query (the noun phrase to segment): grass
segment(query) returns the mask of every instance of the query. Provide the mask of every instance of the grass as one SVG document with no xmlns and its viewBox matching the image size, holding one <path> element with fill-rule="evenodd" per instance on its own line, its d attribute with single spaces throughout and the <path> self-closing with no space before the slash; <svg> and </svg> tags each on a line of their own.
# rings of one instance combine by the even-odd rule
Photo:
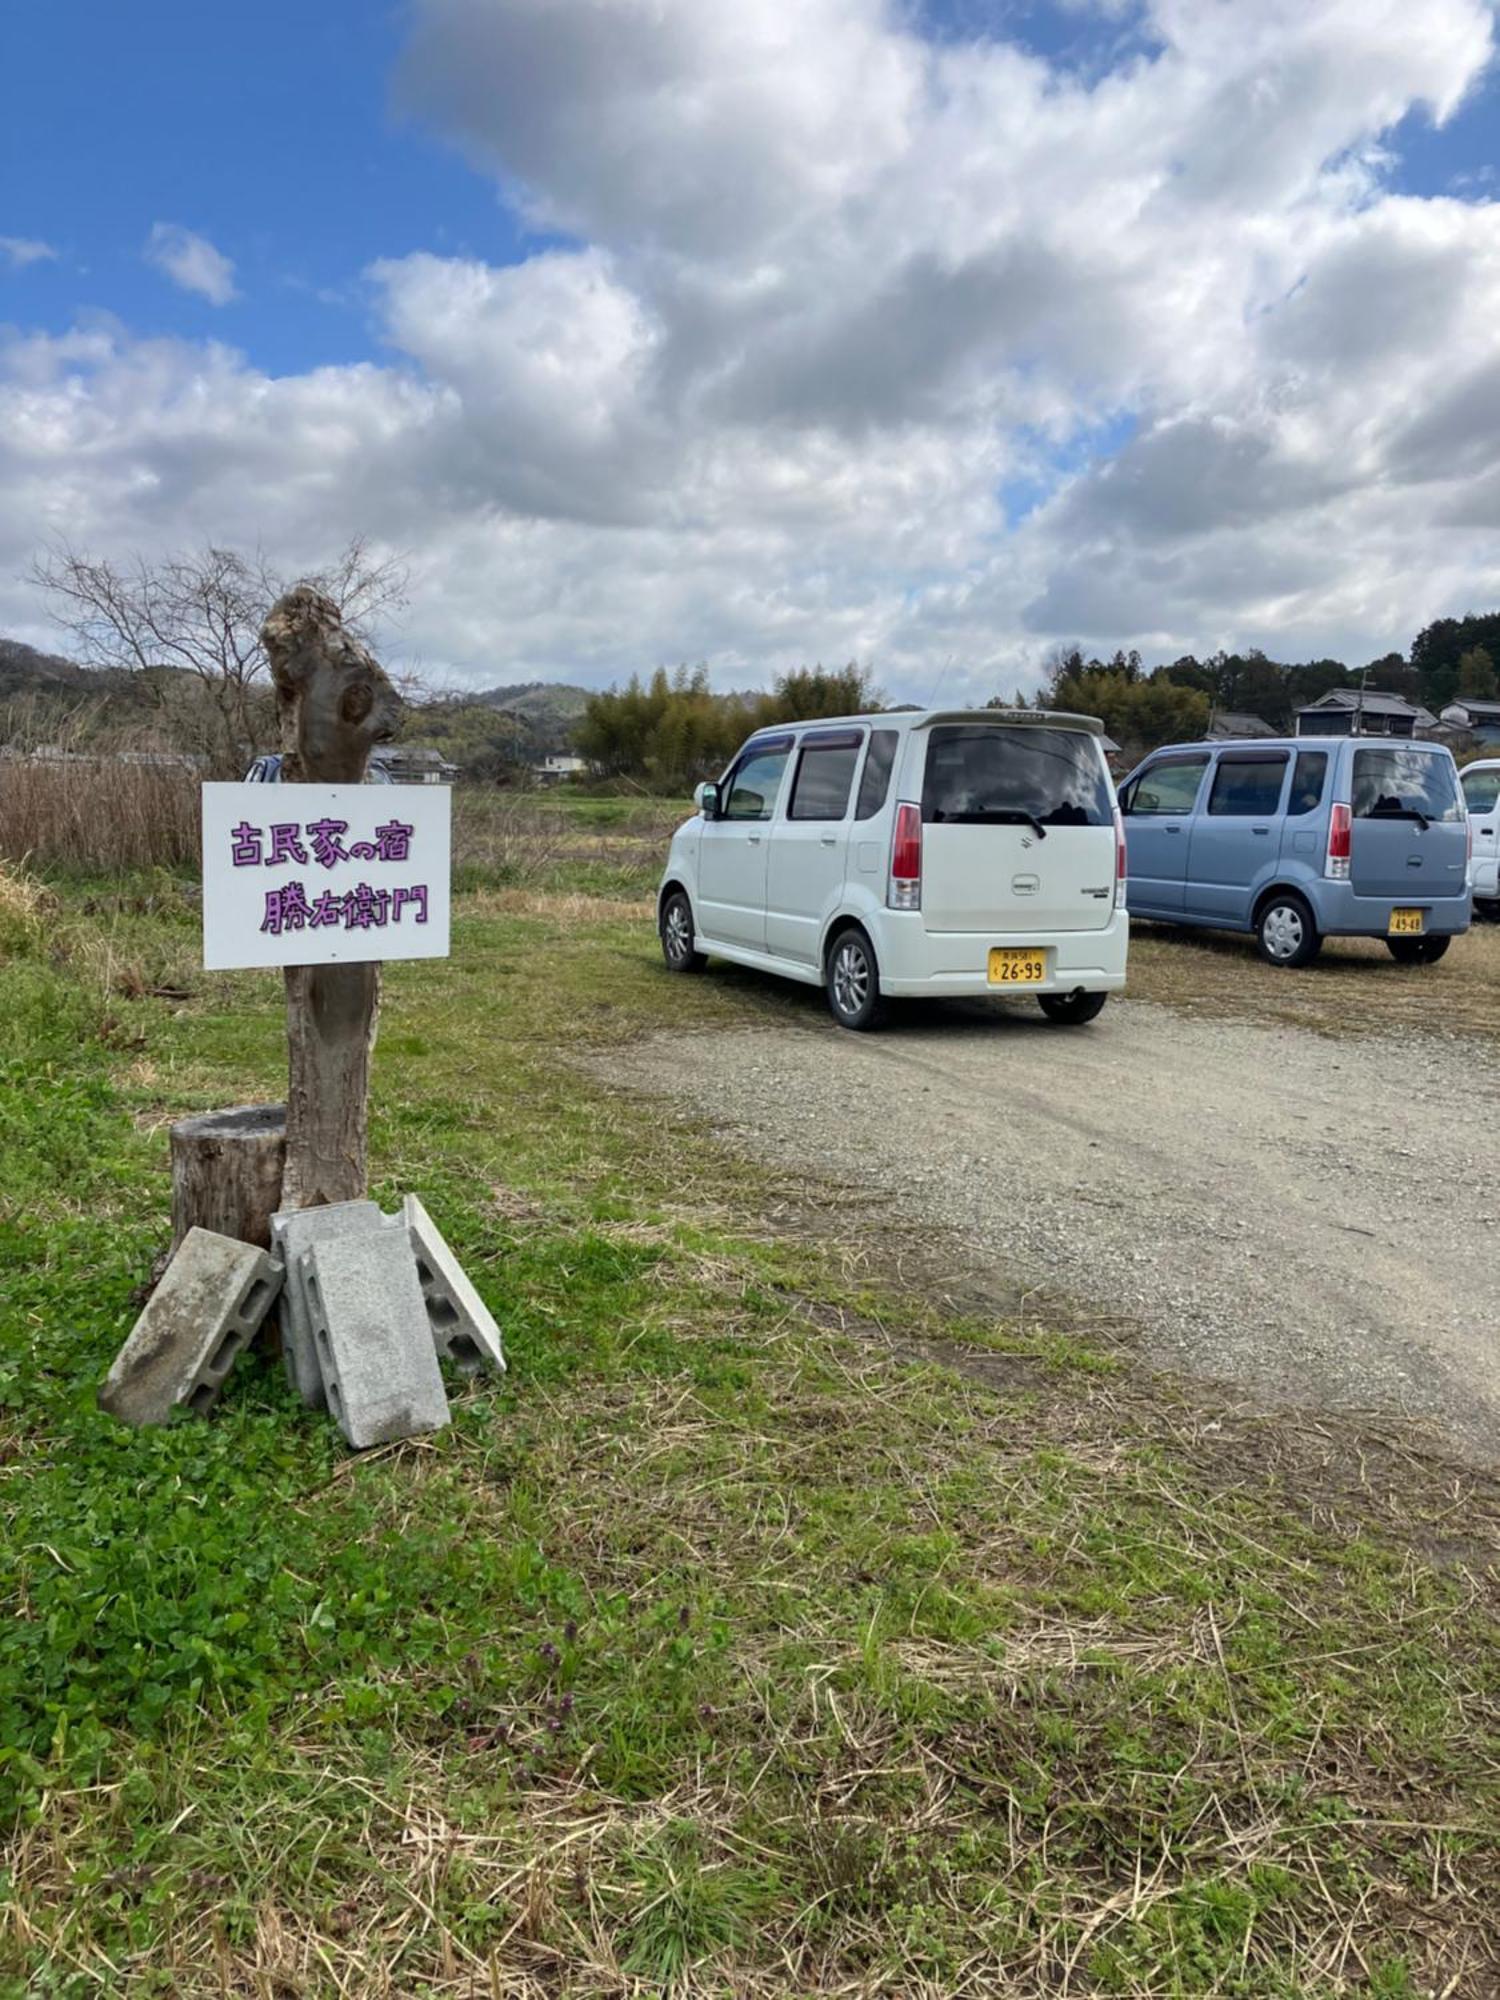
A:
<svg viewBox="0 0 1500 2000">
<path fill-rule="evenodd" d="M 1385 1439 L 1236 1416 L 1131 1375 L 1115 1356 L 1041 1327 L 952 1319 L 899 1283 L 827 1191 L 751 1168 L 694 1127 L 595 1085 L 580 1059 L 648 1030 L 733 1023 L 776 1008 L 775 989 L 739 978 L 674 983 L 657 970 L 644 910 L 582 889 L 502 884 L 460 899 L 452 961 L 389 967 L 373 1097 L 376 1194 L 420 1190 L 503 1323 L 513 1370 L 502 1386 L 454 1387 L 454 1425 L 434 1439 L 353 1459 L 268 1367 L 242 1367 L 214 1420 L 131 1434 L 98 1415 L 92 1399 L 166 1226 L 165 1123 L 183 1111 L 274 1094 L 283 1058 L 276 979 L 196 969 L 196 907 L 181 886 L 152 879 L 119 892 L 71 887 L 0 965 L 0 1505 L 0 1809 L 9 1828 L 0 1901 L 0 1994 L 345 1995 L 1491 1994 L 1500 1978 L 1499 1491 Z"/>
<path fill-rule="evenodd" d="M 1141 922 L 1132 929 L 1128 997 L 1156 1001 L 1182 1012 L 1268 1021 L 1332 1034 L 1412 1032 L 1472 1035 L 1493 1040 L 1500 1032 L 1500 925 L 1476 924 L 1435 966 L 1399 967 L 1379 940 L 1331 939 L 1311 966 L 1290 973 L 1262 962 L 1252 939 L 1225 933 L 1205 933 Z"/>
</svg>

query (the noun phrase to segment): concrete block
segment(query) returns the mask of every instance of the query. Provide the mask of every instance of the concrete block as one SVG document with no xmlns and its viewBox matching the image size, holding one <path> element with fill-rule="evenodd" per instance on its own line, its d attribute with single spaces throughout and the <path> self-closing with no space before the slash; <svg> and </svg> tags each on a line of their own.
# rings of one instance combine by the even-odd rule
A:
<svg viewBox="0 0 1500 2000">
<path fill-rule="evenodd" d="M 500 1328 L 420 1200 L 412 1194 L 404 1199 L 398 1220 L 406 1226 L 413 1253 L 437 1353 L 467 1375 L 486 1370 L 498 1374 L 506 1371 Z"/>
<path fill-rule="evenodd" d="M 449 1411 L 411 1247 L 403 1231 L 389 1229 L 316 1239 L 302 1259 L 302 1279 L 329 1408 L 349 1444 L 360 1449 L 441 1428 L 449 1421 Z"/>
<path fill-rule="evenodd" d="M 262 1249 L 195 1226 L 187 1233 L 112 1366 L 98 1396 L 100 1408 L 134 1426 L 165 1422 L 174 1408 L 185 1407 L 204 1415 L 213 1404 L 234 1362 L 255 1335 L 277 1297 L 281 1284 L 281 1270 Z"/>
<path fill-rule="evenodd" d="M 377 1204 L 366 1199 L 302 1209 L 278 1211 L 271 1219 L 272 1251 L 285 1264 L 286 1282 L 280 1313 L 284 1359 L 289 1380 L 306 1405 L 313 1408 L 325 1408 L 324 1383 L 315 1348 L 312 1318 L 304 1295 L 302 1261 L 313 1242 L 379 1230 L 388 1222 Z"/>
</svg>

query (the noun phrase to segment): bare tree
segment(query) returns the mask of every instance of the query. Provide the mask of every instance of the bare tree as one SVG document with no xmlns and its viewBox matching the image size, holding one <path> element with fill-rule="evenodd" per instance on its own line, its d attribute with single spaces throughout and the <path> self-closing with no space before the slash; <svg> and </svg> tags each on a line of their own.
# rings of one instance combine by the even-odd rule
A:
<svg viewBox="0 0 1500 2000">
<path fill-rule="evenodd" d="M 36 561 L 30 575 L 51 600 L 55 619 L 70 636 L 77 657 L 88 666 L 153 673 L 166 707 L 178 671 L 195 677 L 203 723 L 201 746 L 216 773 L 239 777 L 270 717 L 269 665 L 261 631 L 268 613 L 289 586 L 258 550 L 251 556 L 209 545 L 199 551 L 119 564 L 62 546 Z M 302 579 L 334 602 L 349 629 L 362 636 L 379 618 L 406 602 L 407 573 L 397 558 L 374 560 L 363 538 L 354 538 L 327 569 Z"/>
</svg>

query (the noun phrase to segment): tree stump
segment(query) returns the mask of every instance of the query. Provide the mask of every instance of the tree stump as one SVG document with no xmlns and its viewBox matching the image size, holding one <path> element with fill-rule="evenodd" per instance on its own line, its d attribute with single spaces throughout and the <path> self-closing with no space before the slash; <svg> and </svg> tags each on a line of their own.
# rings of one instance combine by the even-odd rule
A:
<svg viewBox="0 0 1500 2000">
<path fill-rule="evenodd" d="M 172 1189 L 172 1252 L 195 1225 L 264 1248 L 270 1248 L 270 1218 L 281 1205 L 286 1144 L 286 1106 L 258 1105 L 213 1112 L 178 1121 L 170 1130 Z"/>
<path fill-rule="evenodd" d="M 366 1192 L 368 1148 L 368 1078 L 379 1004 L 380 966 L 367 964 L 286 967 L 289 1056 L 286 1157 L 281 1206 L 295 1208 L 361 1198 Z M 309 585 L 300 585 L 280 598 L 261 629 L 277 694 L 285 783 L 363 783 L 371 746 L 394 736 L 401 705 L 399 695 L 366 647 L 345 627 L 335 602 Z"/>
</svg>

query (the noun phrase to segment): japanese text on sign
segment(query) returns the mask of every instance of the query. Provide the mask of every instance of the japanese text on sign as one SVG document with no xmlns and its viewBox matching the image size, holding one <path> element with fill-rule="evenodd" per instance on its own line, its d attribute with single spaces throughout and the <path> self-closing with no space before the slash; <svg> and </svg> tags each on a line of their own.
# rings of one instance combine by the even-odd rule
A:
<svg viewBox="0 0 1500 2000">
<path fill-rule="evenodd" d="M 411 788 L 392 810 L 390 788 L 367 786 L 316 786 L 206 785 L 203 789 L 203 833 L 205 965 L 211 968 L 447 955 L 449 907 L 449 794 L 446 788 Z"/>
</svg>

